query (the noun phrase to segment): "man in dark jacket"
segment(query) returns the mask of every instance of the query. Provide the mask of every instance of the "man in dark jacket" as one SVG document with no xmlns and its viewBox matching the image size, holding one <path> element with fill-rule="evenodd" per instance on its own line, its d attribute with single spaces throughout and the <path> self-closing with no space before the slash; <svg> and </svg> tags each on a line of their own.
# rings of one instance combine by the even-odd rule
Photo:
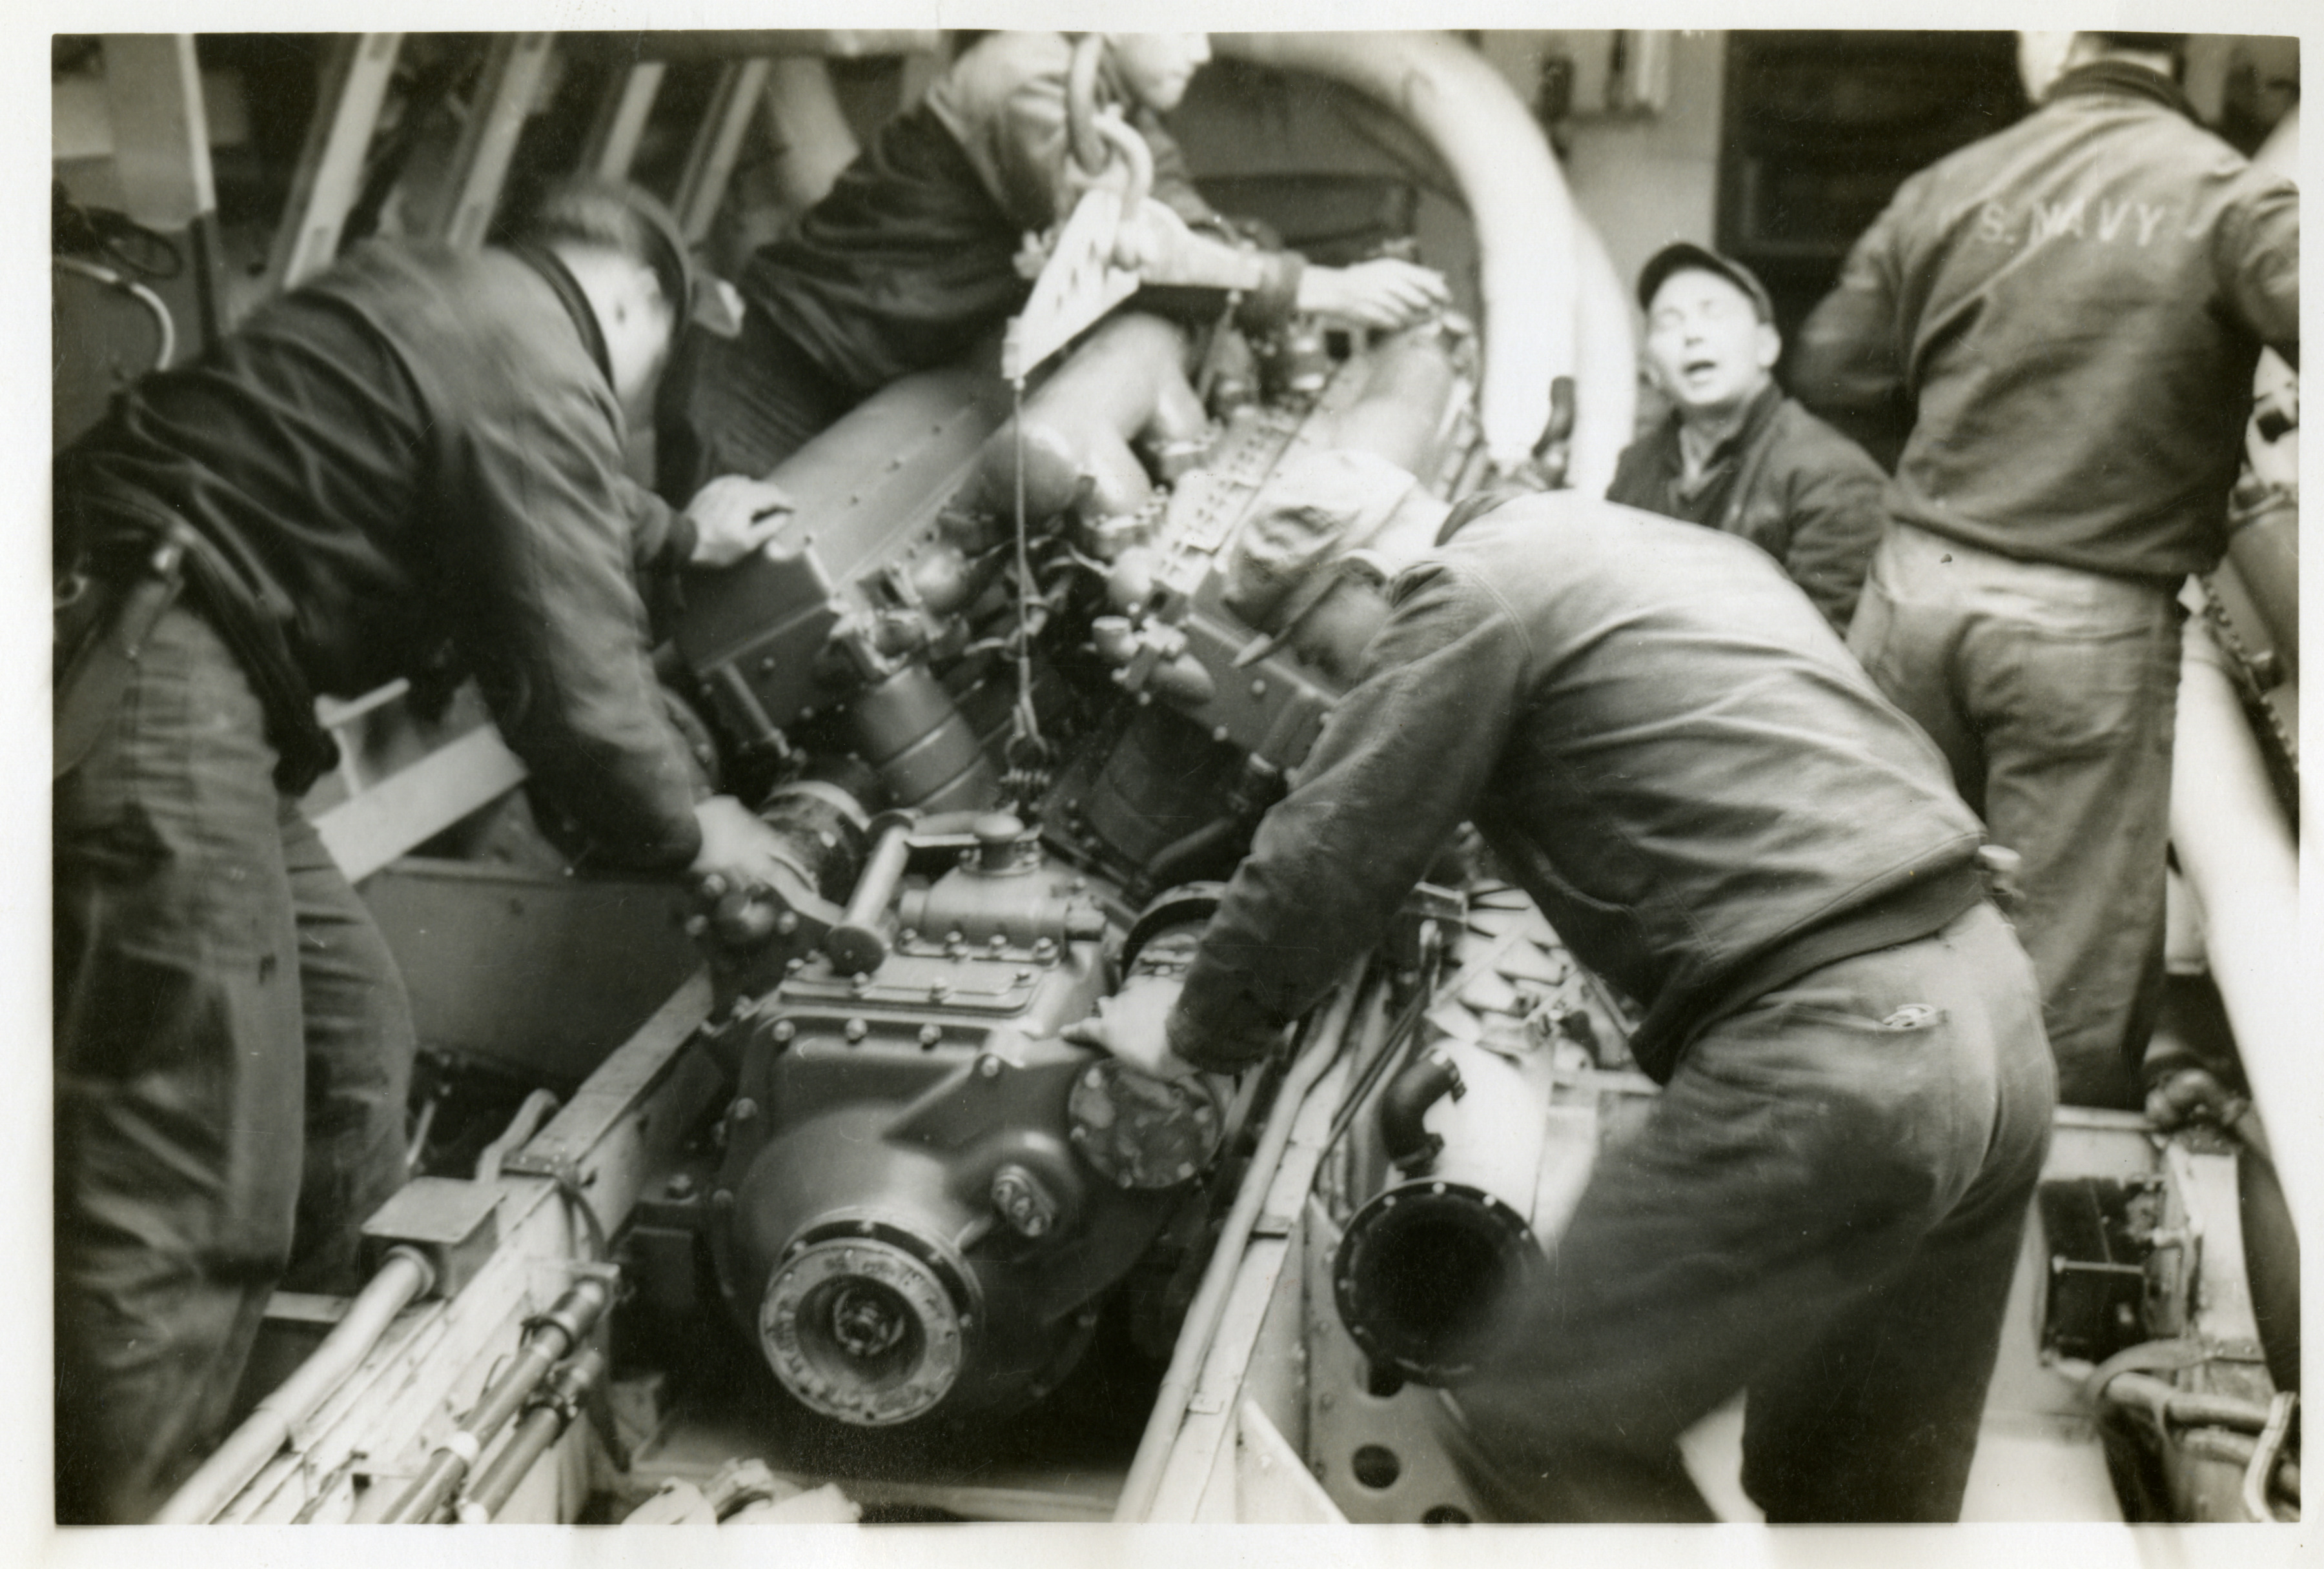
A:
<svg viewBox="0 0 2324 1569">
<path fill-rule="evenodd" d="M 217 1439 L 270 1291 L 351 1289 L 356 1226 L 404 1179 L 404 1095 L 413 1043 L 408 1001 L 380 933 L 297 805 L 329 754 L 312 702 L 431 670 L 447 645 L 477 677 L 510 743 L 611 856 L 645 868 L 769 877 L 778 841 L 732 798 L 698 799 L 685 747 L 666 719 L 650 667 L 641 577 L 671 564 L 733 561 L 779 526 L 779 491 L 737 480 L 677 516 L 622 473 L 622 406 L 648 390 L 693 285 L 667 215 L 637 193 L 577 187 L 549 200 L 519 244 L 477 253 L 382 242 L 263 310 L 191 366 L 149 379 L 55 464 L 60 589 L 54 873 L 57 1518 L 71 1524 L 147 1519 Z"/>
<path fill-rule="evenodd" d="M 761 474 L 890 381 L 960 357 L 1023 306 L 1032 285 L 1015 264 L 1024 243 L 1071 212 L 1067 97 L 1075 39 L 1061 32 L 1002 32 L 977 40 L 930 89 L 925 101 L 894 118 L 789 233 L 757 252 L 737 282 L 747 306 L 739 340 L 693 337 L 680 355 L 659 419 L 659 487 L 674 499 L 716 473 Z M 1154 154 L 1153 199 L 1196 231 L 1232 233 L 1194 189 L 1182 153 L 1161 123 L 1210 54 L 1204 33 L 1111 33 L 1089 36 L 1098 49 L 1093 102 L 1120 110 Z M 1266 255 L 1263 282 L 1240 302 L 1240 318 L 1256 326 L 1279 322 L 1296 308 L 1371 327 L 1401 327 L 1444 304 L 1445 288 L 1434 271 L 1384 258 L 1346 268 L 1308 267 L 1292 252 Z"/>
<path fill-rule="evenodd" d="M 1851 252 L 1838 285 L 1803 327 L 1794 385 L 1835 418 L 1907 403 L 1914 421 L 1887 500 L 1894 524 L 1874 561 L 1850 642 L 1875 679 L 1945 750 L 1963 794 L 2023 861 L 2020 927 L 2040 977 L 2065 1100 L 2131 1108 L 2141 1103 L 2136 1072 L 2159 998 L 2168 802 L 2184 575 L 2218 563 L 2261 344 L 2297 361 L 2298 194 L 2198 125 L 2172 78 L 2174 35 L 2082 34 L 2035 114 L 1913 177 Z"/>
<path fill-rule="evenodd" d="M 1607 499 L 1739 535 L 1773 555 L 1842 636 L 1847 632 L 1871 555 L 1886 520 L 1881 497 L 1886 476 L 1860 447 L 1784 395 L 1772 375 L 1781 347 L 1769 298 L 1757 276 L 1738 262 L 1688 243 L 1668 245 L 1646 263 L 1637 290 L 1647 320 L 1644 355 L 1650 378 L 1672 405 L 1668 418 L 1622 453 Z"/>
<path fill-rule="evenodd" d="M 1479 1488 L 1508 1518 L 1650 1521 L 1711 1518 L 1678 1460 L 1678 1435 L 1747 1386 L 1746 1486 L 1772 1519 L 1950 1519 L 1959 1510 L 2027 1205 L 2046 1150 L 2052 1083 L 2030 968 L 1981 887 L 1978 830 L 1926 739 L 1879 696 L 1826 625 L 1763 552 L 1735 538 L 1562 491 L 1491 509 L 1399 575 L 1367 619 L 1342 590 L 1257 604 L 1253 614 L 1309 661 L 1358 676 L 1223 895 L 1179 994 L 1130 986 L 1075 1033 L 1152 1072 L 1234 1071 L 1259 1060 L 1381 931 L 1458 823 L 1469 818 L 1582 961 L 1645 1009 L 1630 1051 L 1664 1088 L 1643 1131 L 1606 1149 L 1545 1273 L 1499 1308 L 1459 1396 Z M 1340 453 L 1286 467 L 1237 548 L 1310 557 L 1388 508 L 1445 515 L 1398 470 Z"/>
</svg>

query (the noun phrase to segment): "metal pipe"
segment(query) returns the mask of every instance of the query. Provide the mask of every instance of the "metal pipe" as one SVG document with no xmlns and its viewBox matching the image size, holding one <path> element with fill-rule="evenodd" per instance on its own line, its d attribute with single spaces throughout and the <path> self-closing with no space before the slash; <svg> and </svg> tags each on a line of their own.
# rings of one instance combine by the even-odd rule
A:
<svg viewBox="0 0 2324 1569">
<path fill-rule="evenodd" d="M 1577 354 L 1577 315 L 1582 275 L 1576 230 L 1582 221 L 1542 132 L 1508 81 L 1479 54 L 1443 32 L 1314 32 L 1214 33 L 1218 54 L 1335 79 L 1385 103 L 1424 137 L 1458 183 L 1478 237 L 1487 347 L 1480 395 L 1481 421 L 1489 448 L 1505 469 L 1523 462 L 1546 423 L 1553 379 L 1574 374 L 1582 409 L 1603 413 L 1628 437 L 1627 420 L 1614 417 L 1634 395 L 1635 362 L 1627 353 L 1610 365 L 1602 351 L 1584 361 Z M 1628 308 L 1617 291 L 1618 315 L 1591 296 L 1597 328 L 1610 331 L 1614 319 L 1628 332 Z M 1594 455 L 1599 443 L 1593 424 L 1586 450 Z"/>
<path fill-rule="evenodd" d="M 1139 1521 L 1152 1503 L 1170 1450 L 1227 1301 L 1246 1246 L 1305 1096 L 1339 1053 L 1361 990 L 1378 1006 L 1380 987 L 1361 988 L 1352 973 L 1342 984 L 1315 1031 L 1288 1071 L 1184 1323 L 1111 1519 L 1118 1523 Z"/>
<path fill-rule="evenodd" d="M 459 1500 L 456 1516 L 462 1524 L 488 1523 L 512 1494 L 535 1464 L 562 1436 L 605 1370 L 604 1354 L 591 1347 L 558 1368 L 504 1446 L 477 1477 L 468 1494 Z"/>
<path fill-rule="evenodd" d="M 401 1245 L 390 1249 L 386 1259 L 318 1348 L 284 1382 L 261 1400 L 250 1416 L 177 1491 L 152 1519 L 154 1524 L 198 1524 L 210 1522 L 279 1452 L 296 1427 L 312 1414 L 361 1363 L 399 1313 L 433 1287 L 435 1269 L 419 1251 Z"/>
<path fill-rule="evenodd" d="M 2244 712 L 2225 658 L 2200 618 L 2188 622 L 2180 684 L 2170 813 L 2172 838 L 2181 868 L 2201 910 L 2209 964 L 2234 1033 L 2242 1065 L 2263 1117 L 2294 1117 L 2308 1101 L 2304 1093 L 2311 1043 L 2301 982 L 2309 971 L 2300 937 L 2298 850 Z M 2324 1178 L 2312 1139 L 2285 1138 L 2276 1141 L 2284 1188 L 2301 1230 L 2307 1230 L 2316 1182 Z"/>
<path fill-rule="evenodd" d="M 401 1524 L 427 1520 L 452 1496 L 485 1446 L 527 1403 L 543 1381 L 601 1317 L 612 1293 L 604 1280 L 587 1276 L 567 1289 L 550 1310 L 529 1326 L 516 1360 L 484 1393 L 460 1427 L 434 1452 L 422 1472 L 382 1517 L 380 1524 Z"/>
<path fill-rule="evenodd" d="M 1637 414 L 1637 353 L 1630 300 L 1599 233 L 1586 218 L 1577 217 L 1574 226 L 1578 274 L 1576 289 L 1577 333 L 1575 380 L 1579 387 L 1565 484 L 1591 496 L 1601 496 L 1612 480 L 1621 452 L 1632 441 Z"/>
</svg>

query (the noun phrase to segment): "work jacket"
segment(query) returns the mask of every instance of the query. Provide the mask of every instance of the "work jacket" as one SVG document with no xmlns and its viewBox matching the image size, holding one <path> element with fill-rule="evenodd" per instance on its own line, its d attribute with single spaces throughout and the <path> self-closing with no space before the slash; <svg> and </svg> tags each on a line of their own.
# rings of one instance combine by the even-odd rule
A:
<svg viewBox="0 0 2324 1569">
<path fill-rule="evenodd" d="M 1837 287 L 1797 335 L 1792 390 L 1826 414 L 1882 411 L 1901 397 L 1915 418 L 1887 498 L 1894 517 L 2004 555 L 2119 575 L 2167 580 L 2213 566 L 2223 551 L 2227 503 L 2240 456 L 2258 348 L 2269 344 L 2297 364 L 2298 193 L 2195 124 L 2183 96 L 2158 73 L 2103 60 L 2066 75 L 2034 115 L 1911 178 L 1849 255 Z"/>
<path fill-rule="evenodd" d="M 1608 500 L 1711 528 L 1746 538 L 1773 556 L 1843 636 L 1852 618 L 1870 556 L 1886 520 L 1882 497 L 1887 477 L 1862 449 L 1769 383 L 1751 402 L 1738 430 L 1713 453 L 1702 475 L 1691 484 L 1685 474 L 1676 412 L 1622 452 Z"/>
<path fill-rule="evenodd" d="M 978 41 L 950 68 L 920 105 L 893 118 L 789 233 L 757 251 L 737 282 L 747 305 L 802 348 L 834 381 L 862 396 L 905 374 L 956 359 L 1023 307 L 1032 285 L 1016 266 L 1024 242 L 1068 215 L 1067 77 L 1074 44 L 1060 32 L 995 32 Z M 1154 113 L 1128 100 L 1107 63 L 1098 71 L 1097 105 L 1120 108 L 1155 156 L 1152 196 L 1194 226 L 1219 229 L 1224 223 L 1194 189 L 1181 152 Z M 1260 328 L 1288 314 L 1302 263 L 1294 253 L 1270 252 L 1267 284 L 1240 306 L 1240 320 Z"/>
<path fill-rule="evenodd" d="M 594 314 L 555 257 L 380 241 L 260 312 L 188 368 L 151 377 L 56 462 L 59 559 L 134 556 L 139 534 L 181 518 L 201 538 L 195 601 L 248 663 L 278 660 L 289 669 L 254 673 L 263 693 L 272 674 L 309 694 L 355 696 L 394 678 L 438 673 L 447 651 L 477 679 L 509 743 L 609 856 L 645 867 L 683 867 L 698 850 L 693 777 L 651 670 L 643 583 L 691 554 L 693 527 L 623 473 L 624 427 Z"/>
<path fill-rule="evenodd" d="M 1983 896 L 1975 865 L 1980 825 L 1954 793 L 1944 760 L 1923 733 L 1880 696 L 1824 621 L 1762 551 L 1737 538 L 1567 492 L 1527 495 L 1484 514 L 1392 584 L 1390 614 L 1286 798 L 1268 814 L 1205 934 L 1168 1027 L 1175 1048 L 1206 1068 L 1233 1068 L 1251 1060 L 1372 943 L 1459 822 L 1471 819 L 1579 959 L 1645 1009 L 1630 1051 L 1647 1073 L 1666 1079 L 1695 1030 L 1822 963 L 1926 935 Z"/>
</svg>

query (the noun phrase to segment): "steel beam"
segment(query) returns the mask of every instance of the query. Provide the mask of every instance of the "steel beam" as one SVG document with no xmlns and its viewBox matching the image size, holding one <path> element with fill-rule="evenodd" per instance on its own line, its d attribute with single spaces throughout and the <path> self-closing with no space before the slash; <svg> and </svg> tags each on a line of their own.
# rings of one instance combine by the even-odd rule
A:
<svg viewBox="0 0 2324 1569">
<path fill-rule="evenodd" d="M 582 165 L 602 179 L 627 180 L 668 69 L 667 62 L 654 59 L 631 67 L 607 96 L 583 155 Z"/>
<path fill-rule="evenodd" d="M 493 40 L 479 90 L 452 161 L 451 198 L 434 233 L 456 248 L 480 248 L 496 210 L 517 141 L 536 101 L 556 40 L 549 32 L 501 34 Z"/>
<path fill-rule="evenodd" d="M 726 192 L 745 132 L 765 87 L 770 67 L 767 59 L 756 58 L 722 66 L 711 106 L 704 117 L 679 181 L 674 209 L 683 235 L 689 244 L 698 244 L 706 238 Z"/>
<path fill-rule="evenodd" d="M 399 32 L 340 34 L 331 41 L 317 109 L 269 258 L 263 298 L 291 289 L 330 264 L 337 252 L 346 219 L 361 189 L 364 161 L 404 36 Z"/>
</svg>

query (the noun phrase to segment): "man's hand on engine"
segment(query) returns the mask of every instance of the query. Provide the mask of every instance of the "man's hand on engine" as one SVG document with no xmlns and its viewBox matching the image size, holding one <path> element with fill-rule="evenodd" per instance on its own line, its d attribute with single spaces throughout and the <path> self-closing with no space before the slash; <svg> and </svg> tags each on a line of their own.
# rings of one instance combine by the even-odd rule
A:
<svg viewBox="0 0 2324 1569">
<path fill-rule="evenodd" d="M 1391 258 L 1380 258 L 1342 268 L 1309 265 L 1300 275 L 1296 307 L 1360 327 L 1390 330 L 1410 326 L 1445 308 L 1451 297 L 1443 277 L 1433 270 Z"/>
<path fill-rule="evenodd" d="M 684 510 L 696 525 L 696 537 L 692 558 L 693 564 L 720 568 L 733 564 L 773 539 L 796 509 L 792 499 L 781 488 L 768 482 L 742 475 L 727 475 L 712 480 L 695 494 Z"/>
<path fill-rule="evenodd" d="M 1097 1014 L 1067 1026 L 1061 1032 L 1064 1039 L 1106 1051 L 1128 1065 L 1151 1076 L 1167 1079 L 1191 1079 L 1202 1072 L 1171 1048 L 1167 1023 L 1179 989 L 1176 984 L 1153 977 L 1135 977 L 1112 996 L 1101 1000 Z"/>
<path fill-rule="evenodd" d="M 721 795 L 705 799 L 694 807 L 703 843 L 688 871 L 696 880 L 717 874 L 733 886 L 776 885 L 787 863 L 782 858 L 786 848 L 783 840 L 734 797 Z"/>
</svg>

